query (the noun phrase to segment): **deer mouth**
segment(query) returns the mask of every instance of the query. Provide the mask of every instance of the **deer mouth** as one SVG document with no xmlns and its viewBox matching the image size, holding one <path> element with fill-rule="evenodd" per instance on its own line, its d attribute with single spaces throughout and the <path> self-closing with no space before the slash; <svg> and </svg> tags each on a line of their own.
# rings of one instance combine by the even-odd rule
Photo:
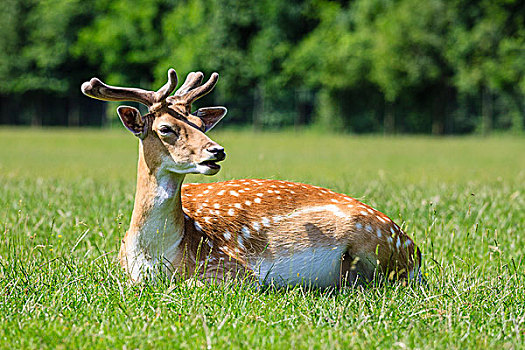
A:
<svg viewBox="0 0 525 350">
<path fill-rule="evenodd" d="M 199 165 L 205 166 L 210 168 L 213 169 L 220 169 L 221 166 L 218 164 L 216 163 L 220 160 L 208 160 L 206 161 L 200 162 Z"/>
</svg>

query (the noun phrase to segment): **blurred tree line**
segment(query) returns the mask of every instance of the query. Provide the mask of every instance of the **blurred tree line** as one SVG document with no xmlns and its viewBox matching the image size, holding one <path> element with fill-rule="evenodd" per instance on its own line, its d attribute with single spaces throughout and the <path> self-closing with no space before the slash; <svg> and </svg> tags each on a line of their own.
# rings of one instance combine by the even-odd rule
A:
<svg viewBox="0 0 525 350">
<path fill-rule="evenodd" d="M 252 1 L 230 0 L 3 0 L 0 5 L 3 19 L 0 23 L 0 124 L 64 125 L 102 125 L 108 123 L 107 105 L 80 95 L 80 84 L 95 75 L 110 84 L 156 89 L 165 82 L 167 69 L 174 66 L 181 81 L 189 71 L 220 72 L 221 79 L 214 93 L 204 98 L 200 105 L 226 105 L 229 110 L 227 124 L 251 124 L 256 128 L 314 125 L 320 128 L 357 132 L 466 133 L 475 131 L 487 133 L 494 129 L 522 131 L 525 125 L 525 5 L 521 0 L 364 0 L 342 1 L 314 0 L 266 0 Z"/>
</svg>

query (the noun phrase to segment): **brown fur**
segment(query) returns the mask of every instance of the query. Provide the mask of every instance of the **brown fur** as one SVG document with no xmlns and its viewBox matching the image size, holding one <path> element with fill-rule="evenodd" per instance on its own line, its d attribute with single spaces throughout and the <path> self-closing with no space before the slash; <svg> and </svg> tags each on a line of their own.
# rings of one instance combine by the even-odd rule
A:
<svg viewBox="0 0 525 350">
<path fill-rule="evenodd" d="M 344 263 L 340 274 L 345 277 L 349 269 L 355 266 L 354 258 L 373 259 L 372 264 L 379 262 L 380 271 L 386 274 L 394 273 L 390 278 L 406 278 L 408 273 L 419 263 L 414 243 L 398 226 L 382 213 L 350 197 L 319 187 L 285 181 L 245 179 L 209 184 L 185 184 L 182 188 L 183 209 L 189 219 L 197 222 L 201 232 L 217 247 L 242 264 L 260 255 L 271 256 L 279 255 L 281 251 L 302 250 L 309 246 L 320 245 L 332 246 L 341 245 L 346 246 L 347 260 L 352 259 L 349 264 Z M 341 217 L 322 211 L 297 216 L 293 214 L 315 206 L 319 207 L 326 206 L 335 211 L 340 210 Z M 243 239 L 242 228 L 248 228 L 251 240 Z M 400 248 L 395 248 L 399 238 Z M 239 235 L 243 241 L 239 244 Z M 381 237 L 377 236 L 380 229 Z"/>
</svg>

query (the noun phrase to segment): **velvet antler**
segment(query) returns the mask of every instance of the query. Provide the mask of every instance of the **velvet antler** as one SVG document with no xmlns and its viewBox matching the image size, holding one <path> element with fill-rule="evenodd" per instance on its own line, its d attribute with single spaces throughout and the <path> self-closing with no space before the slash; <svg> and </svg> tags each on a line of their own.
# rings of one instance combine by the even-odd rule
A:
<svg viewBox="0 0 525 350">
<path fill-rule="evenodd" d="M 175 89 L 178 82 L 177 75 L 174 69 L 168 69 L 168 80 L 166 84 L 157 91 L 150 91 L 137 88 L 132 88 L 118 87 L 107 85 L 97 78 L 93 78 L 89 81 L 82 84 L 81 89 L 84 94 L 90 97 L 97 99 L 109 101 L 136 101 L 150 107 L 157 103 L 165 101 L 168 97 Z"/>
</svg>

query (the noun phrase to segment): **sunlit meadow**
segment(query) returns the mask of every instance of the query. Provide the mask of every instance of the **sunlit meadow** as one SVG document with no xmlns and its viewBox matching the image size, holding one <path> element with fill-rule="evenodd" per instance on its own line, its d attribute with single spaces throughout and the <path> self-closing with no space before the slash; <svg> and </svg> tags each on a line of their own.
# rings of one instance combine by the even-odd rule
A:
<svg viewBox="0 0 525 350">
<path fill-rule="evenodd" d="M 388 284 L 377 288 L 309 291 L 300 288 L 261 291 L 243 284 L 197 286 L 165 283 L 129 285 L 115 258 L 131 214 L 136 174 L 137 139 L 122 130 L 40 130 L 0 128 L 0 348 L 289 348 L 450 348 L 524 348 L 525 332 L 525 139 L 517 137 L 465 138 L 390 137 L 343 135 L 321 135 L 309 132 L 253 133 L 249 131 L 216 131 L 211 136 L 225 147 L 228 156 L 217 177 L 188 176 L 187 181 L 207 182 L 241 178 L 272 178 L 310 183 L 346 193 L 389 215 L 413 237 L 423 251 L 423 272 L 428 285 Z"/>
</svg>

